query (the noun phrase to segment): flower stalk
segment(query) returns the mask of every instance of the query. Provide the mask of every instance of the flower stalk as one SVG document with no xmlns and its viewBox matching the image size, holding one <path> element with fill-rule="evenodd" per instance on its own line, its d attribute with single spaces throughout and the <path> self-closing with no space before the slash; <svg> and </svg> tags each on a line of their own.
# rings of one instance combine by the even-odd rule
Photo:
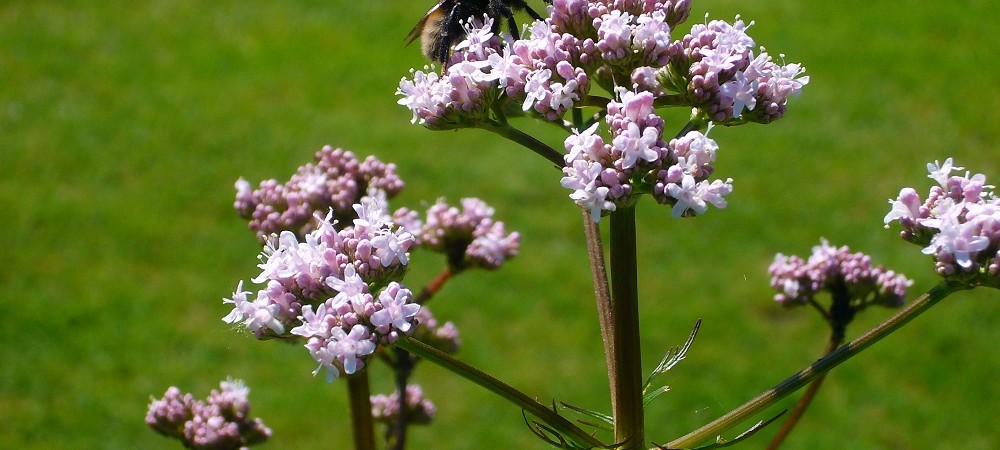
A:
<svg viewBox="0 0 1000 450">
<path fill-rule="evenodd" d="M 826 356 L 742 405 L 708 424 L 688 434 L 669 443 L 666 447 L 673 449 L 690 448 L 729 429 L 753 415 L 758 413 L 819 377 L 884 338 L 927 310 L 949 295 L 960 290 L 970 289 L 971 286 L 947 281 L 943 281 L 894 315 L 850 342 L 838 348 Z"/>
<path fill-rule="evenodd" d="M 818 376 L 812 381 L 785 420 L 781 427 L 768 445 L 767 450 L 774 450 L 778 449 L 797 424 L 799 420 L 805 412 L 818 392 L 827 374 L 823 373 Z M 824 352 L 824 356 L 828 355 L 834 351 L 843 342 L 843 335 L 841 334 L 839 340 L 835 331 L 830 339 Z"/>
<path fill-rule="evenodd" d="M 639 332 L 635 221 L 635 211 L 633 207 L 618 208 L 611 214 L 610 245 L 611 279 L 611 300 L 608 306 L 600 309 L 605 349 L 611 387 L 615 442 L 622 443 L 622 449 L 640 449 L 645 441 L 644 430 L 641 360 Z"/>
<path fill-rule="evenodd" d="M 557 168 L 561 168 L 564 164 L 563 157 L 561 153 L 530 135 L 508 125 L 489 120 L 478 123 L 478 127 L 492 132 L 523 146 L 553 163 Z"/>
<path fill-rule="evenodd" d="M 376 450 L 374 427 L 370 397 L 369 378 L 367 368 L 346 376 L 347 380 L 354 445 L 355 450 Z"/>
<path fill-rule="evenodd" d="M 552 409 L 542 404 L 520 391 L 482 371 L 409 336 L 400 336 L 395 345 L 400 347 L 499 395 L 521 408 L 529 414 L 533 415 L 566 438 L 586 448 L 606 447 L 601 441 L 575 425 Z"/>
<path fill-rule="evenodd" d="M 436 293 L 439 292 L 455 273 L 450 267 L 445 267 L 422 289 L 418 297 L 416 298 L 415 303 L 422 305 L 433 298 Z"/>
</svg>

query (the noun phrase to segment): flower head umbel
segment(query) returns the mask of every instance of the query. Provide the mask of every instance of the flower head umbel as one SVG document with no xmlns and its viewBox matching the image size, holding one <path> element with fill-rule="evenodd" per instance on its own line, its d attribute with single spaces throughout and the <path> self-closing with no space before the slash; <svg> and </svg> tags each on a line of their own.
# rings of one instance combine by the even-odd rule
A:
<svg viewBox="0 0 1000 450">
<path fill-rule="evenodd" d="M 1000 288 L 1000 199 L 993 190 L 994 186 L 986 184 L 986 177 L 982 174 L 951 174 L 964 169 L 953 165 L 952 159 L 948 158 L 942 163 L 927 164 L 929 177 L 937 183 L 928 193 L 926 199 L 922 200 L 914 188 L 903 188 L 896 200 L 889 200 L 892 207 L 884 219 L 887 228 L 891 222 L 898 221 L 902 227 L 901 235 L 903 239 L 923 247 L 923 253 L 933 256 L 935 263 L 935 271 L 947 279 L 969 285 L 986 285 Z"/>
<path fill-rule="evenodd" d="M 788 97 L 797 96 L 809 81 L 809 77 L 804 75 L 805 69 L 798 63 L 778 65 L 763 47 L 755 51 L 756 43 L 746 32 L 754 23 L 746 24 L 738 15 L 734 23 L 716 20 L 693 26 L 690 33 L 681 39 L 681 50 L 667 68 L 658 72 L 658 82 L 673 91 L 682 93 L 712 121 L 723 123 L 733 123 L 735 119 L 746 122 L 768 123 L 783 117 Z"/>
<path fill-rule="evenodd" d="M 622 89 L 618 91 L 619 101 L 610 102 L 606 120 L 612 136 L 610 145 L 597 133 L 598 123 L 583 132 L 576 132 L 564 141 L 567 151 L 561 184 L 574 192 L 569 197 L 590 212 L 595 222 L 605 213 L 632 202 L 636 193 L 649 193 L 660 203 L 673 206 L 673 217 L 700 215 L 705 213 L 709 204 L 722 208 L 726 206 L 725 196 L 732 192 L 732 180 L 709 180 L 718 147 L 715 141 L 698 131 L 691 131 L 681 137 L 665 142 L 662 138 L 664 123 L 653 108 L 654 95 L 645 91 L 634 92 Z"/>
<path fill-rule="evenodd" d="M 302 237 L 313 230 L 317 223 L 314 219 L 315 212 L 332 210 L 344 226 L 355 216 L 352 207 L 371 189 L 381 190 L 389 199 L 401 191 L 404 185 L 396 173 L 396 165 L 383 163 L 373 156 L 360 160 L 350 151 L 325 146 L 315 154 L 315 162 L 304 165 L 284 184 L 273 179 L 262 181 L 256 190 L 251 189 L 250 183 L 241 178 L 236 183 L 237 190 L 235 207 L 240 216 L 249 221 L 249 226 L 262 241 L 270 235 L 287 229 Z"/>
<path fill-rule="evenodd" d="M 161 399 L 151 399 L 145 421 L 148 425 L 161 434 L 181 440 L 187 448 L 229 450 L 243 449 L 265 441 L 271 436 L 271 430 L 258 418 L 250 418 L 249 413 L 250 405 L 247 398 L 249 390 L 240 380 L 227 380 L 220 383 L 220 390 L 213 390 L 205 401 L 195 400 L 191 394 L 182 394 L 178 388 L 170 387 Z"/>
<path fill-rule="evenodd" d="M 419 235 L 422 246 L 447 255 L 449 265 L 454 272 L 474 267 L 492 270 L 497 269 L 506 261 L 517 255 L 519 247 L 519 232 L 506 233 L 504 222 L 493 220 L 494 209 L 478 198 L 462 198 L 461 209 L 447 204 L 444 199 L 440 199 L 427 210 L 426 220 L 419 229 Z"/>
<path fill-rule="evenodd" d="M 332 220 L 332 214 L 316 217 L 318 225 L 301 240 L 292 232 L 284 231 L 275 239 L 268 241 L 261 255 L 260 274 L 251 281 L 265 285 L 251 302 L 241 282 L 231 298 L 223 301 L 233 305 L 233 310 L 222 319 L 226 322 L 243 324 L 260 339 L 277 338 L 288 340 L 306 339 L 305 346 L 318 364 L 316 373 L 325 368 L 331 381 L 342 373 L 351 374 L 364 367 L 366 361 L 379 344 L 393 344 L 400 333 L 411 334 L 420 307 L 413 302 L 412 293 L 398 282 L 406 271 L 410 249 L 417 243 L 413 235 L 394 224 L 386 208 L 384 192 L 373 191 L 353 205 L 355 218 L 349 225 L 341 227 Z"/>
<path fill-rule="evenodd" d="M 812 253 L 806 261 L 800 257 L 777 254 L 769 269 L 771 276 L 771 286 L 778 291 L 774 300 L 785 306 L 816 304 L 816 295 L 824 291 L 830 292 L 834 302 L 845 302 L 855 312 L 871 304 L 893 307 L 900 307 L 905 300 L 906 288 L 912 285 L 912 280 L 883 267 L 873 265 L 869 256 L 859 252 L 851 253 L 847 246 L 833 247 L 823 238 L 820 245 L 813 247 Z"/>
</svg>

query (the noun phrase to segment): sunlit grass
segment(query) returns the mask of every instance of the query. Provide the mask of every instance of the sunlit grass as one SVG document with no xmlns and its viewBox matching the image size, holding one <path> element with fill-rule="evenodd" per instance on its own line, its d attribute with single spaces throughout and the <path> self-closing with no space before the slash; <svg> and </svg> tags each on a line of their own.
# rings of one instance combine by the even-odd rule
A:
<svg viewBox="0 0 1000 450">
<path fill-rule="evenodd" d="M 222 298 L 254 272 L 256 241 L 232 210 L 234 179 L 285 178 L 325 143 L 397 163 L 408 186 L 394 206 L 418 207 L 439 197 L 481 196 L 523 238 L 521 256 L 498 273 L 470 273 L 454 280 L 432 305 L 438 318 L 457 322 L 465 344 L 459 356 L 539 398 L 607 410 L 607 383 L 578 213 L 548 162 L 483 131 L 433 132 L 412 125 L 393 95 L 398 79 L 424 63 L 416 47 L 403 47 L 403 37 L 432 1 L 242 1 L 61 2 L 12 0 L 0 4 L 0 200 L 4 208 L 5 267 L 0 275 L 0 448 L 170 448 L 176 444 L 154 434 L 142 421 L 148 399 L 174 384 L 201 397 L 228 375 L 247 380 L 255 410 L 275 431 L 273 448 L 340 447 L 348 431 L 344 386 L 312 377 L 313 362 L 300 347 L 258 341 L 223 324 Z M 990 2 L 831 3 L 702 1 L 691 17 L 755 19 L 751 34 L 771 51 L 805 64 L 813 80 L 783 120 L 772 125 L 713 130 L 720 145 L 718 175 L 736 179 L 730 207 L 693 220 L 670 220 L 668 210 L 644 201 L 638 212 L 643 360 L 651 368 L 666 348 L 683 341 L 696 318 L 706 321 L 691 354 L 668 378 L 672 389 L 648 411 L 649 438 L 666 442 L 730 409 L 817 358 L 827 332 L 811 311 L 783 311 L 771 302 L 765 269 L 776 251 L 803 254 L 822 237 L 865 253 L 917 280 L 914 289 L 926 290 L 936 282 L 927 259 L 880 226 L 889 198 L 905 185 L 925 189 L 924 163 L 948 157 L 997 183 L 1000 172 L 1000 85 L 992 27 L 1000 18 L 1000 8 Z M 996 448 L 1000 441 L 994 422 L 999 413 L 996 292 L 959 293 L 856 359 L 833 371 L 787 448 Z M 413 448 L 544 448 L 522 424 L 520 410 L 434 367 L 420 367 L 416 376 L 440 410 L 434 426 L 413 431 Z M 419 254 L 406 282 L 421 287 L 442 262 Z M 854 336 L 891 312 L 878 309 L 865 312 L 847 331 Z M 518 123 L 559 148 L 557 130 Z"/>
</svg>

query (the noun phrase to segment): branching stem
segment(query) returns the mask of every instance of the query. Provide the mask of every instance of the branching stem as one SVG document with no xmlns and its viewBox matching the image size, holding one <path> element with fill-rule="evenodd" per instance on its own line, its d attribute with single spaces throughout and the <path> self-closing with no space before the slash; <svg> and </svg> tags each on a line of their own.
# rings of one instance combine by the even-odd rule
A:
<svg viewBox="0 0 1000 450">
<path fill-rule="evenodd" d="M 714 437 L 765 409 L 786 396 L 799 389 L 826 372 L 854 356 L 898 329 L 952 293 L 971 287 L 943 281 L 894 315 L 852 341 L 838 348 L 825 357 L 798 372 L 767 391 L 710 423 L 684 436 L 669 443 L 667 447 L 672 449 L 689 448 L 710 438 Z"/>
<path fill-rule="evenodd" d="M 396 345 L 472 382 L 497 394 L 518 406 L 567 438 L 587 448 L 606 447 L 603 443 L 556 412 L 525 394 L 488 374 L 426 344 L 405 335 L 398 338 Z"/>
<path fill-rule="evenodd" d="M 477 126 L 483 129 L 490 131 L 527 148 L 551 162 L 558 168 L 563 167 L 564 163 L 562 154 L 546 144 L 531 136 L 506 124 L 502 124 L 491 120 L 478 123 Z"/>
</svg>

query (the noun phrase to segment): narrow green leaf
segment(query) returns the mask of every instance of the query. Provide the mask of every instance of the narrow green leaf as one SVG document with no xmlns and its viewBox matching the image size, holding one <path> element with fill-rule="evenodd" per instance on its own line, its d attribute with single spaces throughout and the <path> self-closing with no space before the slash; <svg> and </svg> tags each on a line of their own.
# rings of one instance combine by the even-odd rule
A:
<svg viewBox="0 0 1000 450">
<path fill-rule="evenodd" d="M 589 410 L 562 402 L 560 403 L 564 409 L 568 409 L 577 413 L 587 416 L 604 423 L 608 425 L 613 425 L 613 418 L 611 415 L 591 410 Z"/>
<path fill-rule="evenodd" d="M 643 401 L 644 406 L 646 406 L 654 399 L 660 395 L 668 391 L 670 386 L 662 386 L 648 393 L 644 394 Z"/>
</svg>

